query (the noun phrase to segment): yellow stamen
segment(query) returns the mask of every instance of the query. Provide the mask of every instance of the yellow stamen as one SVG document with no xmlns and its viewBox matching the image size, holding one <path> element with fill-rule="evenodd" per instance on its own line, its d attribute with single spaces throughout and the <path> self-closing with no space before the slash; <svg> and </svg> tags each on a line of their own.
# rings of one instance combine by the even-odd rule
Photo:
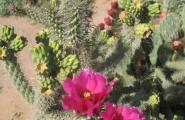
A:
<svg viewBox="0 0 185 120">
<path fill-rule="evenodd" d="M 45 29 L 44 30 L 45 33 L 49 33 L 49 29 L 47 28 Z"/>
<path fill-rule="evenodd" d="M 49 96 L 50 95 L 54 92 L 53 91 L 52 89 L 46 89 L 43 93 L 43 95 Z"/>
<path fill-rule="evenodd" d="M 126 13 L 127 12 L 123 11 L 119 14 L 119 18 L 122 20 L 124 20 L 126 16 Z"/>
<path fill-rule="evenodd" d="M 41 35 L 45 32 L 42 30 L 41 32 L 40 30 L 38 34 Z"/>
<path fill-rule="evenodd" d="M 37 70 L 41 73 L 42 73 L 47 69 L 47 65 L 44 63 L 39 64 L 37 66 Z"/>
<path fill-rule="evenodd" d="M 140 9 L 142 5 L 143 4 L 139 1 L 141 0 L 135 0 L 134 3 L 137 9 L 138 7 Z"/>
<path fill-rule="evenodd" d="M 2 48 L 0 48 L 0 58 L 2 58 L 6 56 L 6 53 L 4 49 Z"/>
<path fill-rule="evenodd" d="M 90 92 L 84 92 L 84 94 L 83 95 L 85 99 L 90 99 L 92 96 Z"/>
</svg>

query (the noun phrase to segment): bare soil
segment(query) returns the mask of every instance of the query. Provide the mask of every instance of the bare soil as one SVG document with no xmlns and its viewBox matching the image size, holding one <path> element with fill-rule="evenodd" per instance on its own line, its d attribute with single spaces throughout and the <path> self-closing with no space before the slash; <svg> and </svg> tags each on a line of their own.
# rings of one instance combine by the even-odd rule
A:
<svg viewBox="0 0 185 120">
<path fill-rule="evenodd" d="M 33 105 L 32 105 L 28 103 L 24 100 L 11 81 L 8 73 L 5 68 L 5 66 L 1 60 L 0 63 L 0 120 L 31 120 L 33 113 L 35 109 L 34 109 Z M 12 16 L 8 17 L 0 17 L 0 26 L 5 25 L 10 25 L 15 27 L 16 34 L 26 37 L 28 41 L 28 45 L 18 54 L 18 62 L 20 63 L 22 70 L 25 75 L 26 78 L 32 86 L 36 83 L 36 73 L 34 69 L 34 65 L 31 58 L 30 49 L 35 43 L 34 36 L 35 38 L 36 33 L 42 29 L 43 27 L 40 25 L 35 23 L 31 20 L 29 18 L 23 17 L 19 17 Z M 93 18 L 93 23 L 97 24 L 104 21 L 103 20 L 106 14 L 106 12 L 110 4 L 110 0 L 96 0 L 95 3 Z"/>
</svg>

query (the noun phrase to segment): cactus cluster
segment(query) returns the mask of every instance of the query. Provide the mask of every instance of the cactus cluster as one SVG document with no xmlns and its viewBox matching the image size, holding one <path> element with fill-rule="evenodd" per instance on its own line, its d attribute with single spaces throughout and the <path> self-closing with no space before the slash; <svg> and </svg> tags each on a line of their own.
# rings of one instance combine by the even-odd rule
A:
<svg viewBox="0 0 185 120">
<path fill-rule="evenodd" d="M 79 67 L 80 62 L 77 57 L 76 55 L 70 55 L 66 56 L 60 63 L 60 67 L 61 65 L 60 71 L 58 75 L 58 79 L 59 77 L 62 81 L 63 80 L 68 77 L 72 77 L 74 73 L 75 74 L 76 73 Z"/>
<path fill-rule="evenodd" d="M 32 53 L 32 57 L 34 61 L 36 64 L 36 66 L 38 73 L 43 74 L 49 74 L 49 70 L 48 72 L 49 68 L 48 69 L 49 65 L 48 67 L 49 63 L 49 59 L 50 57 L 48 52 L 49 50 L 43 45 L 45 44 L 40 43 L 36 45 L 32 48 L 31 53 Z"/>
<path fill-rule="evenodd" d="M 147 17 L 152 17 L 159 16 L 161 11 L 160 10 L 160 4 L 156 2 L 152 1 L 154 2 L 145 2 L 141 0 L 119 0 L 120 6 L 121 6 L 123 10 L 120 14 L 119 17 L 122 22 L 127 24 L 128 26 L 132 26 L 136 23 L 140 22 L 141 21 L 145 21 L 149 18 Z M 146 17 L 145 18 L 145 19 L 142 18 Z"/>
<path fill-rule="evenodd" d="M 14 27 L 9 26 L 5 25 L 0 28 L 0 60 L 2 60 L 4 61 L 6 65 L 6 69 L 7 69 L 11 77 L 13 82 L 15 85 L 17 89 L 23 96 L 28 102 L 33 103 L 34 101 L 34 92 L 25 79 L 20 69 L 19 63 L 18 65 L 15 55 L 15 53 L 16 53 L 20 51 L 26 46 L 26 42 L 23 38 L 23 37 L 18 36 L 14 31 Z"/>
<path fill-rule="evenodd" d="M 135 27 L 135 33 L 138 37 L 143 38 L 148 38 L 151 34 L 153 30 L 152 25 L 145 23 L 140 23 L 142 24 L 137 24 Z"/>
<path fill-rule="evenodd" d="M 106 45 L 110 46 L 114 45 L 117 41 L 117 40 L 116 36 L 112 35 L 111 30 L 101 30 L 99 35 L 99 39 L 98 37 L 100 43 Z"/>
<path fill-rule="evenodd" d="M 62 39 L 63 35 L 62 28 L 60 24 L 61 21 L 57 14 L 58 11 L 54 8 L 49 7 L 51 6 L 47 7 L 49 6 L 45 7 L 37 8 L 32 7 L 34 8 L 31 7 L 27 9 L 26 10 L 26 14 L 31 18 L 37 22 L 41 23 L 47 27 L 48 28 L 49 28 L 51 33 L 55 35 L 56 38 L 58 38 Z"/>
<path fill-rule="evenodd" d="M 36 42 L 39 43 L 48 44 L 49 39 L 48 35 L 50 34 L 48 29 L 44 29 L 40 31 L 35 38 Z"/>
<path fill-rule="evenodd" d="M 135 22 L 134 16 L 133 18 L 129 13 L 128 13 L 124 11 L 122 11 L 119 16 L 119 18 L 121 21 L 121 22 L 125 23 L 129 26 L 133 26 Z"/>
<path fill-rule="evenodd" d="M 52 27 L 53 30 L 58 37 L 61 38 L 63 34 L 62 33 L 62 29 L 60 24 L 61 24 L 59 19 L 57 16 L 56 18 L 56 14 L 53 9 L 48 9 L 46 12 L 47 17 L 48 15 L 48 21 L 51 26 L 49 27 Z"/>
<path fill-rule="evenodd" d="M 16 36 L 16 37 L 12 42 L 11 40 L 10 47 L 10 48 L 16 52 L 20 51 L 21 49 L 22 51 L 22 47 L 23 49 L 26 45 L 26 42 L 25 41 L 22 37 L 18 36 Z"/>
<path fill-rule="evenodd" d="M 59 85 L 58 81 L 50 77 L 49 78 L 41 77 L 38 84 L 39 90 L 40 90 L 42 94 L 47 96 L 51 94 L 52 94 L 55 90 L 56 92 L 58 87 L 56 86 L 60 86 Z"/>
<path fill-rule="evenodd" d="M 49 95 L 53 92 L 51 91 L 56 91 L 57 86 L 59 86 L 59 82 L 63 81 L 65 79 L 71 75 L 75 74 L 77 71 L 79 67 L 79 61 L 76 55 L 74 54 L 67 54 L 63 48 L 62 44 L 61 44 L 55 40 L 52 40 L 48 31 L 42 30 L 44 31 L 40 32 L 39 33 L 36 37 L 37 44 L 36 45 L 32 47 L 31 52 L 34 63 L 35 61 L 36 66 L 36 70 L 37 70 L 40 77 L 39 84 L 39 88 L 40 92 L 46 95 Z"/>
<path fill-rule="evenodd" d="M 59 41 L 49 41 L 49 46 L 52 50 L 54 56 L 55 55 L 56 60 L 58 65 L 60 65 L 60 61 L 64 58 L 66 54 L 65 50 L 64 50 L 62 45 L 57 42 Z"/>
<path fill-rule="evenodd" d="M 141 14 L 142 9 L 143 7 L 143 3 L 139 0 L 119 0 L 120 5 L 124 8 L 126 12 L 130 13 L 131 15 L 135 17 L 139 17 Z"/>
<path fill-rule="evenodd" d="M 1 27 L 0 30 L 0 59 L 4 59 L 3 60 L 6 58 L 11 57 L 10 54 L 12 54 L 16 53 L 20 51 L 26 46 L 26 42 L 23 37 L 19 36 L 14 33 L 14 28 L 6 25 L 5 25 Z"/>
<path fill-rule="evenodd" d="M 151 4 L 147 7 L 148 11 L 148 15 L 152 17 L 160 15 L 160 7 L 159 3 L 154 3 L 152 4 Z"/>
<path fill-rule="evenodd" d="M 4 25 L 6 26 L 1 27 L 0 32 L 0 40 L 6 42 L 7 42 L 11 41 L 14 36 L 14 28 L 9 26 Z"/>
</svg>

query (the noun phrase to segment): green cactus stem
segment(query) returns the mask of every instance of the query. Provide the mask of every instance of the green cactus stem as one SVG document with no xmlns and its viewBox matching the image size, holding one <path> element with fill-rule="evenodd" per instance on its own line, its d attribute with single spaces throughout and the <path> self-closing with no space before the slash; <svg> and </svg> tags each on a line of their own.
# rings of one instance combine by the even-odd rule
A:
<svg viewBox="0 0 185 120">
<path fill-rule="evenodd" d="M 35 94 L 32 88 L 25 79 L 25 78 L 22 72 L 21 72 L 19 64 L 17 62 L 15 57 L 12 57 L 14 58 L 5 61 L 6 67 L 6 68 L 8 71 L 12 79 L 11 79 L 14 84 L 15 85 L 17 89 L 28 102 L 33 103 L 34 101 L 34 94 Z"/>
<path fill-rule="evenodd" d="M 119 16 L 119 20 L 120 19 L 122 23 L 126 23 L 128 26 L 133 26 L 135 23 L 135 19 L 128 13 L 126 11 L 122 11 Z"/>
<path fill-rule="evenodd" d="M 0 41 L 3 41 L 7 43 L 8 42 L 13 39 L 11 38 L 14 37 L 15 33 L 14 35 L 14 27 L 10 27 L 5 25 L 4 26 L 0 28 Z"/>
<path fill-rule="evenodd" d="M 120 5 L 129 13 L 133 16 L 135 17 L 139 17 L 142 10 L 143 5 L 141 1 L 139 0 L 133 0 L 135 1 L 131 0 L 119 0 Z"/>
<path fill-rule="evenodd" d="M 10 46 L 11 49 L 16 52 L 21 51 L 26 45 L 26 41 L 24 40 L 22 40 L 24 39 L 19 36 L 15 36 L 17 37 L 15 39 L 11 41 Z"/>
<path fill-rule="evenodd" d="M 160 7 L 159 3 L 154 3 L 152 4 L 147 7 L 148 11 L 148 15 L 152 17 L 155 16 L 159 16 L 160 14 Z"/>
</svg>

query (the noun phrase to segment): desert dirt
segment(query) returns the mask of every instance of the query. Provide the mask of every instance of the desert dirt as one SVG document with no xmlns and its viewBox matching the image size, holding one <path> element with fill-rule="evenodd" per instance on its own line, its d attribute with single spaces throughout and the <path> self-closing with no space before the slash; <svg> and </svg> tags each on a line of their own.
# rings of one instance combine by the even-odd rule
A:
<svg viewBox="0 0 185 120">
<path fill-rule="evenodd" d="M 12 82 L 8 73 L 5 68 L 5 66 L 1 60 L 0 62 L 0 120 L 30 120 L 33 116 L 34 110 L 35 112 L 34 106 L 28 103 L 23 99 L 21 95 L 16 89 Z M 15 27 L 15 32 L 19 35 L 26 37 L 28 41 L 27 46 L 17 55 L 18 57 L 18 61 L 21 65 L 22 71 L 25 75 L 26 79 L 28 80 L 31 85 L 35 85 L 37 79 L 35 70 L 34 69 L 34 65 L 31 58 L 30 49 L 35 43 L 34 36 L 35 38 L 36 33 L 42 29 L 44 27 L 41 25 L 37 24 L 28 18 L 24 17 L 21 17 L 12 16 L 8 17 L 0 17 L 0 26 L 5 25 L 10 25 Z M 110 5 L 110 0 L 95 0 L 93 19 L 93 23 L 97 24 L 103 21 L 104 17 L 106 16 L 106 12 Z"/>
</svg>

